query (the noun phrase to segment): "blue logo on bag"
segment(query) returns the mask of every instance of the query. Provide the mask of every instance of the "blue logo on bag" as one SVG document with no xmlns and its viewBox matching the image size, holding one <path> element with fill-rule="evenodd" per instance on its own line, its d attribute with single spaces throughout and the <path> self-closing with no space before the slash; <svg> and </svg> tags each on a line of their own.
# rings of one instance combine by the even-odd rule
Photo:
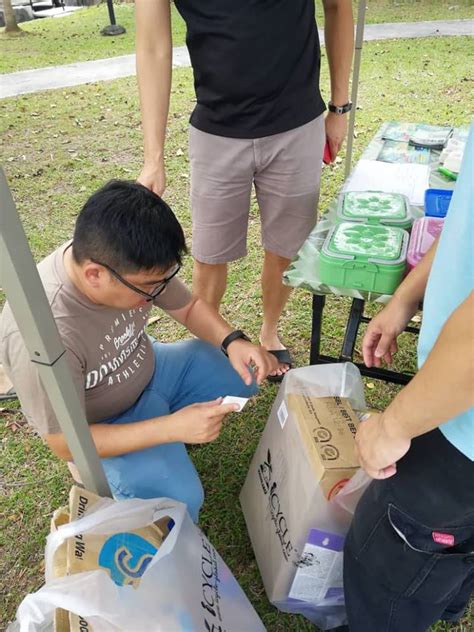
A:
<svg viewBox="0 0 474 632">
<path fill-rule="evenodd" d="M 110 571 L 111 579 L 119 586 L 132 584 L 135 588 L 158 549 L 141 536 L 131 533 L 120 533 L 112 536 L 106 540 L 100 552 L 98 562 L 100 566 Z"/>
</svg>

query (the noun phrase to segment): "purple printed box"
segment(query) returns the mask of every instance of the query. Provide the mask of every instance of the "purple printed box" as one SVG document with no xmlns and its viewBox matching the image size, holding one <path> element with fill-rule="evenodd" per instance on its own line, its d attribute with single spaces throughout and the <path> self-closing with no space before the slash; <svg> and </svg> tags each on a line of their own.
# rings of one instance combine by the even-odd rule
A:
<svg viewBox="0 0 474 632">
<path fill-rule="evenodd" d="M 338 534 L 315 529 L 311 529 L 298 564 L 297 570 L 290 589 L 289 598 L 320 605 L 337 604 L 343 602 L 343 550 L 345 538 Z"/>
</svg>

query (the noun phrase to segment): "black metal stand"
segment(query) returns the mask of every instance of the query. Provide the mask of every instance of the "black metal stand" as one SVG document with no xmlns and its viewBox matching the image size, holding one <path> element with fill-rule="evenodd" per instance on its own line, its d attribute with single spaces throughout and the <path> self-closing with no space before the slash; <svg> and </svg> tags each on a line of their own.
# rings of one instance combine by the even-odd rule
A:
<svg viewBox="0 0 474 632">
<path fill-rule="evenodd" d="M 353 362 L 353 354 L 359 329 L 361 322 L 368 323 L 371 319 L 363 315 L 365 303 L 362 299 L 353 298 L 340 355 L 338 357 L 327 356 L 320 353 L 323 314 L 326 300 L 325 296 L 314 294 L 312 302 L 312 322 L 310 356 L 310 364 L 320 364 L 340 362 Z M 374 367 L 368 368 L 362 363 L 354 362 L 364 376 L 398 384 L 406 385 L 414 375 L 407 373 L 401 373 L 387 369 Z M 417 335 L 420 331 L 416 328 L 408 326 L 405 331 Z"/>
<path fill-rule="evenodd" d="M 123 34 L 127 31 L 123 26 L 117 24 L 116 22 L 113 4 L 113 0 L 107 0 L 108 11 L 109 15 L 110 25 L 106 26 L 101 30 L 101 34 L 107 36 L 115 36 Z"/>
</svg>

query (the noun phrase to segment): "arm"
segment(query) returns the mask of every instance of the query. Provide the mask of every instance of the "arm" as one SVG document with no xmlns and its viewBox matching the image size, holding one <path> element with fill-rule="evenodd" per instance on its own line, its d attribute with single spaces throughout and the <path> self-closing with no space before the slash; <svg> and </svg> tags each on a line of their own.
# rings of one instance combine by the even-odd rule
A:
<svg viewBox="0 0 474 632">
<path fill-rule="evenodd" d="M 137 180 L 159 195 L 163 193 L 166 184 L 164 166 L 164 146 L 171 88 L 172 60 L 172 45 L 170 4 L 169 0 L 135 0 L 136 26 L 136 59 L 144 141 L 144 166 Z"/>
<path fill-rule="evenodd" d="M 222 397 L 214 401 L 195 404 L 186 407 L 172 414 L 153 418 L 142 421 L 124 424 L 90 424 L 89 428 L 98 453 L 101 458 L 106 458 L 137 451 L 160 444 L 177 442 L 192 443 L 205 443 L 215 440 L 219 434 L 225 415 L 238 409 L 235 404 L 221 405 Z M 59 433 L 47 434 L 43 437 L 50 448 L 59 458 L 70 461 L 72 457 L 63 434 Z"/>
<path fill-rule="evenodd" d="M 226 336 L 235 329 L 224 320 L 214 308 L 200 298 L 193 296 L 190 302 L 182 308 L 177 310 L 167 310 L 170 316 L 183 325 L 195 336 L 210 343 L 215 346 L 219 347 Z M 252 376 L 249 370 L 249 365 L 253 365 L 255 369 L 255 378 L 259 385 L 271 371 L 279 371 L 277 359 L 262 348 L 241 339 L 237 339 L 228 346 L 228 355 L 232 365 L 242 378 L 246 385 L 250 385 L 252 381 Z"/>
<path fill-rule="evenodd" d="M 445 324 L 429 356 L 417 374 L 399 394 L 382 414 L 372 415 L 368 420 L 361 423 L 356 438 L 356 444 L 361 464 L 370 476 L 376 478 L 385 478 L 396 473 L 396 463 L 408 450 L 412 439 L 433 429 L 468 409 L 474 405 L 474 391 L 472 387 L 474 380 L 474 291 L 470 296 L 455 310 Z"/>
<path fill-rule="evenodd" d="M 183 408 L 175 413 L 127 424 L 112 424 L 98 423 L 88 425 L 100 457 L 104 458 L 144 449 L 158 444 L 172 442 L 195 443 L 205 443 L 214 440 L 219 434 L 225 415 L 238 409 L 234 404 L 221 405 L 223 401 L 219 398 L 214 401 L 194 404 Z M 32 363 L 19 332 L 15 332 L 2 344 L 2 359 L 6 370 L 17 391 L 24 415 L 43 437 L 50 448 L 60 459 L 71 460 L 72 456 L 69 450 L 60 425 L 41 381 L 36 365 Z M 67 359 L 71 376 L 76 388 L 83 410 L 85 410 L 85 379 L 83 362 L 71 349 L 67 349 Z"/>
<path fill-rule="evenodd" d="M 336 105 L 345 105 L 349 100 L 349 82 L 354 46 L 354 27 L 352 9 L 352 3 L 348 0 L 323 0 L 323 4 L 325 16 L 325 41 L 329 67 L 331 90 L 331 101 Z M 347 114 L 337 114 L 329 112 L 326 117 L 326 134 L 330 148 L 333 161 L 341 147 L 347 132 Z"/>
<path fill-rule="evenodd" d="M 371 320 L 363 340 L 362 349 L 363 358 L 366 366 L 370 367 L 374 365 L 380 368 L 382 359 L 388 364 L 391 364 L 393 355 L 397 350 L 396 338 L 404 329 L 417 310 L 420 303 L 423 299 L 433 260 L 437 249 L 438 238 L 417 266 L 409 273 L 385 308 Z"/>
</svg>

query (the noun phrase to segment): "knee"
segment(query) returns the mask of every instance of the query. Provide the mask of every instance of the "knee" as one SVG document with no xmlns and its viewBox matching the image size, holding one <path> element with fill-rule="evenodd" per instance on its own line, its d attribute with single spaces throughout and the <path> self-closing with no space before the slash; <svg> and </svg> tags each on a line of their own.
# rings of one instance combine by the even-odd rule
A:
<svg viewBox="0 0 474 632">
<path fill-rule="evenodd" d="M 198 523 L 199 519 L 199 514 L 204 501 L 204 489 L 198 476 L 191 479 L 183 490 L 182 498 L 177 499 L 186 504 L 188 512 L 192 518 L 193 522 Z"/>
</svg>

